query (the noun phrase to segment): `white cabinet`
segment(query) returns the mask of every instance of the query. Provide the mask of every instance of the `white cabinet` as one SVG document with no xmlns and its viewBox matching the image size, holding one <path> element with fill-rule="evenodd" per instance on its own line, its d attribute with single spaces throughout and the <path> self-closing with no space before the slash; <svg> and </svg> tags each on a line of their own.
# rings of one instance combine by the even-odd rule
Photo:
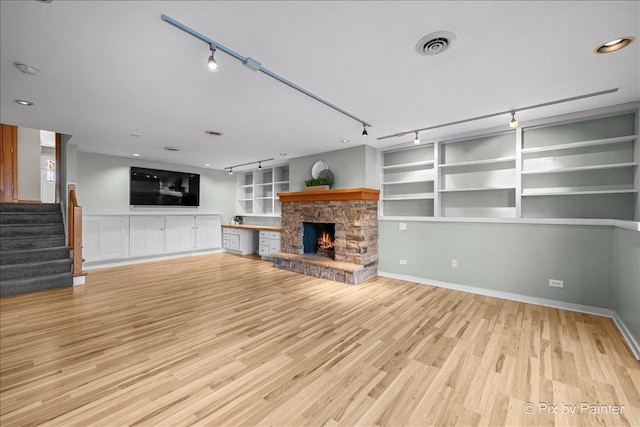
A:
<svg viewBox="0 0 640 427">
<path fill-rule="evenodd" d="M 258 244 L 257 231 L 249 229 L 244 229 L 228 227 L 223 227 L 223 248 L 228 251 L 242 255 L 246 255 L 258 252 Z"/>
<path fill-rule="evenodd" d="M 276 232 L 264 230 L 259 230 L 259 252 L 260 256 L 264 259 L 271 259 L 273 253 L 280 252 L 281 248 L 280 241 L 280 232 Z"/>
<path fill-rule="evenodd" d="M 124 258 L 128 257 L 128 251 L 129 247 L 128 242 L 129 217 L 125 215 L 121 216 L 91 216 L 83 215 L 83 256 L 86 261 L 92 261 Z"/>
<path fill-rule="evenodd" d="M 195 217 L 195 249 L 204 249 L 217 248 L 221 247 L 221 221 L 219 216 L 215 215 L 199 215 Z"/>
<path fill-rule="evenodd" d="M 131 216 L 130 221 L 130 257 L 154 255 L 165 253 L 165 237 L 164 226 L 165 220 L 164 216 Z"/>
<path fill-rule="evenodd" d="M 165 216 L 166 236 L 166 253 L 189 251 L 194 249 L 195 233 L 194 216 L 178 215 Z"/>
<path fill-rule="evenodd" d="M 222 247 L 221 234 L 221 216 L 216 214 L 206 215 L 115 215 L 105 214 L 101 215 L 85 214 L 83 218 L 83 256 L 87 262 L 98 262 L 108 260 L 123 260 L 130 257 L 145 257 L 169 254 L 190 252 L 198 250 L 217 249 Z"/>
<path fill-rule="evenodd" d="M 216 215 L 169 215 L 165 217 L 166 239 L 166 252 L 170 253 L 190 251 L 196 249 L 209 249 L 221 247 L 221 233 L 220 228 L 221 224 L 220 217 Z"/>
</svg>

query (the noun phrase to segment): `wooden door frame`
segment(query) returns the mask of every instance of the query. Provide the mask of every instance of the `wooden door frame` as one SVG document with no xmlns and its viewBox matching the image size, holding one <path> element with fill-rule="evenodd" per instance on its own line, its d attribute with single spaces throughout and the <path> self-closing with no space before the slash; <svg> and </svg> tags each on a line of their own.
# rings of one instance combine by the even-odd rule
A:
<svg viewBox="0 0 640 427">
<path fill-rule="evenodd" d="M 5 124 L 1 124 L 0 132 L 2 132 L 2 142 L 3 146 L 6 146 L 5 135 L 5 130 L 7 130 L 11 152 L 12 171 L 11 176 L 13 188 L 12 189 L 11 200 L 2 201 L 5 203 L 18 203 L 18 191 L 17 170 L 18 166 L 17 159 L 17 126 Z M 4 176 L 1 178 L 3 187 L 4 187 Z M 3 150 L 3 156 L 5 154 Z"/>
</svg>

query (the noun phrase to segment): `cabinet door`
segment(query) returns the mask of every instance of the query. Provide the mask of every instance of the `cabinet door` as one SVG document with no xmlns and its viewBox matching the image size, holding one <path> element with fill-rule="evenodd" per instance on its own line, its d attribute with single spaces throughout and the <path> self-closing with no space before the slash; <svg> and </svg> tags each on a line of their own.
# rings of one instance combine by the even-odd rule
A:
<svg viewBox="0 0 640 427">
<path fill-rule="evenodd" d="M 188 251 L 193 250 L 194 246 L 195 232 L 194 217 L 190 215 L 171 215 L 165 217 L 166 237 L 166 253 Z"/>
<path fill-rule="evenodd" d="M 234 234 L 229 236 L 229 249 L 239 251 L 240 249 L 240 236 Z"/>
<path fill-rule="evenodd" d="M 221 221 L 219 216 L 211 215 L 199 215 L 195 217 L 195 245 L 196 249 L 200 249 L 217 248 L 221 247 Z"/>
<path fill-rule="evenodd" d="M 130 254 L 132 257 L 158 254 L 164 253 L 164 216 L 132 216 L 130 220 Z"/>
<path fill-rule="evenodd" d="M 128 239 L 127 235 L 128 223 L 128 216 L 122 216 L 94 217 L 85 215 L 83 218 L 83 256 L 88 262 L 103 260 L 124 258 L 128 257 Z"/>
</svg>

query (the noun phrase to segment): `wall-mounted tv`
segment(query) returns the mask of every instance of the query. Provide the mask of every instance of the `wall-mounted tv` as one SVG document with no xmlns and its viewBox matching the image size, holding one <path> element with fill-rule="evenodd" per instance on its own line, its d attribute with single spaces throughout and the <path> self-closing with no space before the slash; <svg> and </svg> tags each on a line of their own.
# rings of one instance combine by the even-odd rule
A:
<svg viewBox="0 0 640 427">
<path fill-rule="evenodd" d="M 160 170 L 136 167 L 130 167 L 130 205 L 187 206 L 199 206 L 199 198 L 200 174 Z"/>
</svg>

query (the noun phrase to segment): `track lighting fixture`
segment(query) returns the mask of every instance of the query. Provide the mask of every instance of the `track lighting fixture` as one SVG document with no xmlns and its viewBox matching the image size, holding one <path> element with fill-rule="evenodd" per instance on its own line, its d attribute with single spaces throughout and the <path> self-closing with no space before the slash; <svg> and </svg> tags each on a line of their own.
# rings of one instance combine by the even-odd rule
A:
<svg viewBox="0 0 640 427">
<path fill-rule="evenodd" d="M 518 126 L 518 122 L 515 118 L 515 111 L 512 111 L 511 114 L 510 128 L 517 128 Z"/>
<path fill-rule="evenodd" d="M 210 44 L 211 55 L 209 57 L 207 63 L 208 70 L 213 72 L 217 71 L 219 67 L 214 57 L 214 54 L 216 50 L 216 48 L 214 44 Z"/>
<path fill-rule="evenodd" d="M 415 132 L 414 144 L 420 144 L 420 140 L 418 132 Z"/>
<path fill-rule="evenodd" d="M 172 18 L 164 14 L 160 17 L 164 21 L 208 44 L 211 50 L 211 54 L 207 63 L 208 68 L 212 71 L 216 71 L 218 66 L 214 58 L 214 51 L 220 50 L 239 61 L 245 66 L 253 71 L 258 71 L 294 89 L 348 117 L 366 126 L 372 126 L 362 119 L 330 102 L 322 98 L 266 68 L 258 61 L 250 57 L 246 57 L 220 43 L 215 41 L 195 30 Z M 366 128 L 364 129 L 362 135 L 367 136 Z"/>
<path fill-rule="evenodd" d="M 431 126 L 400 132 L 394 134 L 378 137 L 377 140 L 381 140 L 389 138 L 401 138 L 411 133 L 416 133 L 460 124 L 500 116 L 510 113 L 512 114 L 512 120 L 510 123 L 511 128 L 519 126 L 515 118 L 515 110 L 507 110 L 484 115 Z M 531 105 L 517 108 L 517 111 L 521 111 L 535 109 L 588 98 L 598 96 L 609 94 L 617 92 L 620 88 L 613 88 L 605 90 L 552 101 L 539 104 Z M 415 143 L 419 143 L 419 141 L 414 140 Z"/>
<path fill-rule="evenodd" d="M 368 133 L 366 129 L 366 126 L 363 122 L 363 127 L 362 136 L 364 137 L 368 136 Z"/>
<path fill-rule="evenodd" d="M 274 158 L 268 158 L 270 159 L 265 159 L 257 161 L 249 162 L 226 167 L 223 169 L 229 169 L 229 174 L 232 174 L 232 169 L 238 167 L 258 163 L 258 169 L 262 169 L 262 163 L 265 162 L 274 160 Z M 280 154 L 283 155 L 285 154 Z"/>
</svg>

